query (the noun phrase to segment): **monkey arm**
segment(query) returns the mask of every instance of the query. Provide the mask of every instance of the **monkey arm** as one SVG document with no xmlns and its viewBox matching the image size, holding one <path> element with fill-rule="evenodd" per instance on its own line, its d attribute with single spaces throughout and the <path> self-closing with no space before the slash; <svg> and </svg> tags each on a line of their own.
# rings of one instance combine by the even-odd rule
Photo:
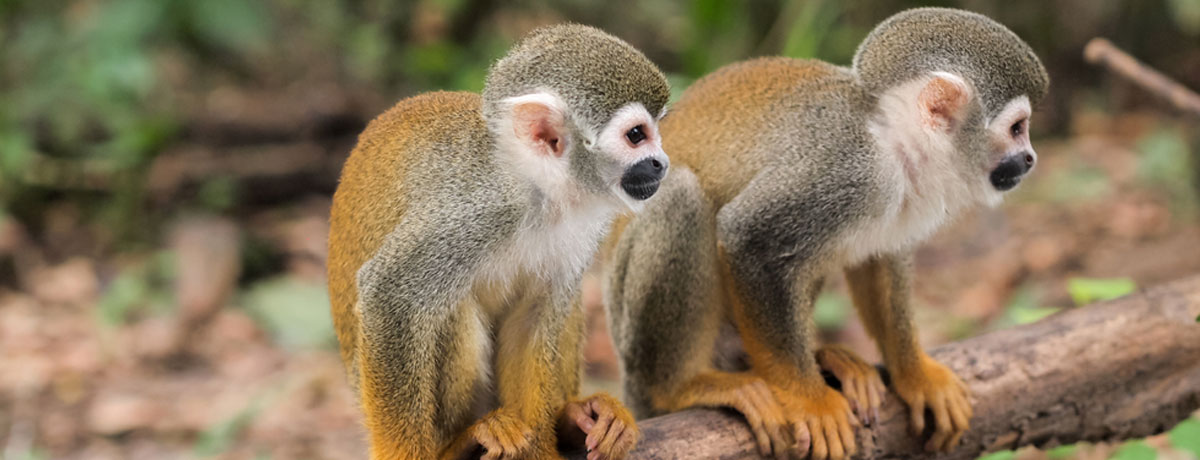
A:
<svg viewBox="0 0 1200 460">
<path fill-rule="evenodd" d="M 362 323 L 359 351 L 362 400 L 373 458 L 402 459 L 432 459 L 448 436 L 439 420 L 456 418 L 455 414 L 438 413 L 439 407 L 447 395 L 436 394 L 450 355 L 467 351 L 455 348 L 454 308 L 468 292 L 476 270 L 501 233 L 489 228 L 488 219 L 452 218 L 429 213 L 410 212 L 408 217 L 389 234 L 381 248 L 358 272 L 359 311 Z"/>
<path fill-rule="evenodd" d="M 885 363 L 890 369 L 915 365 L 922 351 L 918 341 L 910 304 L 912 287 L 911 272 L 912 254 L 907 253 L 881 255 L 873 257 L 857 265 L 846 268 L 845 273 L 853 303 L 867 332 L 875 339 Z"/>
<path fill-rule="evenodd" d="M 823 382 L 815 357 L 815 325 L 812 317 L 814 300 L 819 291 L 824 274 L 836 258 L 832 256 L 837 233 L 854 217 L 850 212 L 861 199 L 859 188 L 823 182 L 817 177 L 786 170 L 786 174 L 765 174 L 755 178 L 739 195 L 718 213 L 718 232 L 721 243 L 720 256 L 731 303 L 732 313 L 754 372 L 767 381 L 800 439 L 811 438 L 811 457 L 839 459 L 855 453 L 857 449 L 853 427 L 858 422 L 847 399 Z"/>
<path fill-rule="evenodd" d="M 857 198 L 853 187 L 822 187 L 822 181 L 802 173 L 769 171 L 752 180 L 741 193 L 718 212 L 718 235 L 721 246 L 721 262 L 733 306 L 733 315 L 754 366 L 785 366 L 780 371 L 793 377 L 819 381 L 818 367 L 813 356 L 816 333 L 812 319 L 812 306 L 829 263 L 832 241 L 849 217 L 847 210 Z"/>
<path fill-rule="evenodd" d="M 920 345 L 911 311 L 911 253 L 878 255 L 845 270 L 854 304 L 867 331 L 875 339 L 892 377 L 892 385 L 898 394 L 909 406 L 910 423 L 915 432 L 921 433 L 925 426 L 925 408 L 929 409 L 933 416 L 934 431 L 927 445 L 927 450 L 947 450 L 955 446 L 967 428 L 973 412 L 964 383 L 947 368 L 925 354 Z"/>
</svg>

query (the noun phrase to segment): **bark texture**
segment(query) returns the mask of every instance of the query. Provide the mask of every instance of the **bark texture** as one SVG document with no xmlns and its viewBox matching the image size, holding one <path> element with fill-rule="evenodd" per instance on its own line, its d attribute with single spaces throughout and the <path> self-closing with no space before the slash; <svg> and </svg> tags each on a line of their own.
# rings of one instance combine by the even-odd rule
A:
<svg viewBox="0 0 1200 460">
<path fill-rule="evenodd" d="M 1110 301 L 1062 312 L 1036 323 L 995 332 L 935 348 L 930 354 L 957 372 L 972 389 L 975 412 L 970 429 L 955 452 L 934 456 L 921 450 L 927 432 L 919 438 L 909 435 L 906 408 L 892 392 L 881 409 L 882 422 L 857 431 L 861 459 L 917 458 L 972 459 L 985 452 L 1027 446 L 1049 447 L 1081 441 L 1108 441 L 1141 437 L 1165 431 L 1200 408 L 1200 277 L 1193 277 Z M 759 458 L 745 422 L 736 413 L 716 410 L 690 410 L 642 421 L 643 438 L 631 457 L 637 459 L 711 459 Z"/>
</svg>

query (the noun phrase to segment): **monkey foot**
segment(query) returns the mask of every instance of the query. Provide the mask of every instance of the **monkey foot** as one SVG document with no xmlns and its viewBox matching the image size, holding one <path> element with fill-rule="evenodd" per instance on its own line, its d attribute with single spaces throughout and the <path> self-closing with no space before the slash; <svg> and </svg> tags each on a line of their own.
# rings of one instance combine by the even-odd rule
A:
<svg viewBox="0 0 1200 460">
<path fill-rule="evenodd" d="M 576 427 L 586 435 L 584 444 L 588 451 L 587 460 L 623 460 L 636 444 L 640 436 L 640 432 L 632 415 L 618 400 L 605 393 L 598 393 L 585 399 L 570 402 L 564 407 L 563 420 Z"/>
<path fill-rule="evenodd" d="M 973 413 L 969 398 L 969 391 L 965 384 L 949 369 L 926 355 L 922 354 L 917 364 L 892 370 L 892 380 L 896 393 L 909 405 L 910 415 L 910 429 L 918 436 L 923 433 L 926 425 L 925 410 L 929 409 L 933 416 L 934 426 L 933 434 L 925 446 L 927 451 L 948 451 L 956 447 L 961 437 L 968 428 L 969 420 Z"/>
<path fill-rule="evenodd" d="M 827 386 L 822 380 L 818 379 L 811 383 L 798 386 L 792 384 L 787 388 L 772 386 L 775 396 L 781 403 L 788 418 L 794 418 L 805 426 L 811 437 L 811 459 L 816 460 L 832 459 L 837 460 L 849 457 L 857 452 L 854 428 L 860 425 L 846 398 L 840 393 Z"/>
<path fill-rule="evenodd" d="M 877 422 L 879 418 L 879 407 L 887 390 L 877 370 L 854 352 L 845 347 L 834 345 L 827 345 L 818 350 L 815 356 L 820 368 L 831 373 L 841 382 L 842 392 L 847 399 L 858 418 L 866 426 Z"/>
<path fill-rule="evenodd" d="M 504 409 L 500 408 L 492 411 L 483 417 L 468 429 L 468 433 L 474 441 L 483 448 L 484 454 L 479 458 L 483 460 L 505 460 L 525 458 L 531 450 L 533 431 L 529 425 Z"/>
<path fill-rule="evenodd" d="M 782 460 L 790 458 L 799 459 L 804 457 L 809 449 L 807 425 L 798 419 L 792 424 L 786 416 L 783 408 L 775 398 L 769 385 L 761 378 L 749 373 L 713 372 L 700 373 L 680 389 L 673 403 L 664 408 L 672 412 L 690 407 L 724 407 L 731 408 L 741 413 L 747 421 L 762 456 Z"/>
</svg>

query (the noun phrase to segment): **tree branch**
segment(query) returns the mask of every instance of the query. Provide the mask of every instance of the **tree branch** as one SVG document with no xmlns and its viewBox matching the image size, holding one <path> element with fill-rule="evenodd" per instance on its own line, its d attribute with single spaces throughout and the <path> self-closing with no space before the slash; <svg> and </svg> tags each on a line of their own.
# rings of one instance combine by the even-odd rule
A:
<svg viewBox="0 0 1200 460">
<path fill-rule="evenodd" d="M 1200 96 L 1186 87 L 1136 59 L 1118 48 L 1109 41 L 1102 38 L 1094 38 L 1085 47 L 1084 56 L 1089 63 L 1103 66 L 1147 91 L 1171 103 L 1176 109 L 1196 117 L 1200 117 Z"/>
<path fill-rule="evenodd" d="M 972 459 L 985 452 L 1027 446 L 1049 447 L 1082 441 L 1109 441 L 1148 436 L 1168 429 L 1200 407 L 1200 277 L 1193 277 L 1115 300 L 1060 313 L 1041 321 L 937 347 L 931 354 L 962 377 L 973 392 L 975 414 L 959 448 L 939 459 Z M 633 455 L 633 459 L 757 458 L 755 445 L 743 419 L 731 412 L 712 410 L 690 410 L 642 421 L 643 438 Z M 882 422 L 857 432 L 861 459 L 934 458 L 921 450 L 921 440 L 908 434 L 906 407 L 891 393 L 881 409 Z"/>
</svg>

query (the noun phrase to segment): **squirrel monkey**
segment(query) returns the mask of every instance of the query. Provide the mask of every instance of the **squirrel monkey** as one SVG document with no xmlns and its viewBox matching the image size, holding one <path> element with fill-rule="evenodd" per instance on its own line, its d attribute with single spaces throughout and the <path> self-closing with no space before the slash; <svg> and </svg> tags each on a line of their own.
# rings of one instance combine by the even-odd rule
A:
<svg viewBox="0 0 1200 460">
<path fill-rule="evenodd" d="M 639 437 L 631 413 L 607 394 L 579 399 L 584 315 L 577 297 L 578 284 L 614 215 L 625 207 L 637 208 L 655 192 L 668 166 L 656 125 L 670 94 L 667 79 L 645 56 L 626 43 L 595 28 L 561 24 L 533 31 L 490 69 L 483 94 L 435 92 L 404 99 L 369 124 L 344 167 L 331 212 L 329 277 L 332 311 L 342 357 L 363 409 L 372 459 L 457 458 L 482 451 L 485 459 L 558 458 L 557 442 L 585 443 L 593 458 L 622 459 Z"/>
<path fill-rule="evenodd" d="M 1031 108 L 1047 92 L 1048 75 L 1031 49 L 1009 29 L 982 15 L 952 9 L 926 8 L 904 11 L 882 22 L 863 40 L 849 69 L 814 60 L 763 58 L 729 65 L 691 85 L 660 125 L 665 147 L 676 168 L 639 217 L 618 219 L 607 243 L 606 299 L 630 405 L 640 417 L 696 406 L 726 406 L 744 413 L 763 456 L 788 457 L 841 458 L 856 452 L 854 426 L 875 421 L 885 388 L 875 369 L 844 347 L 817 348 L 812 306 L 827 273 L 843 268 L 858 315 L 880 349 L 895 392 L 909 405 L 911 429 L 923 433 L 927 409 L 933 414 L 929 450 L 953 449 L 967 428 L 972 412 L 966 385 L 948 369 L 925 354 L 919 344 L 910 307 L 913 248 L 949 220 L 978 204 L 994 205 L 1033 168 L 1036 157 L 1027 134 Z M 714 364 L 714 344 L 723 325 L 732 322 L 744 346 L 751 369 L 741 372 Z M 820 375 L 823 368 L 840 379 L 844 395 L 827 386 Z"/>
</svg>

